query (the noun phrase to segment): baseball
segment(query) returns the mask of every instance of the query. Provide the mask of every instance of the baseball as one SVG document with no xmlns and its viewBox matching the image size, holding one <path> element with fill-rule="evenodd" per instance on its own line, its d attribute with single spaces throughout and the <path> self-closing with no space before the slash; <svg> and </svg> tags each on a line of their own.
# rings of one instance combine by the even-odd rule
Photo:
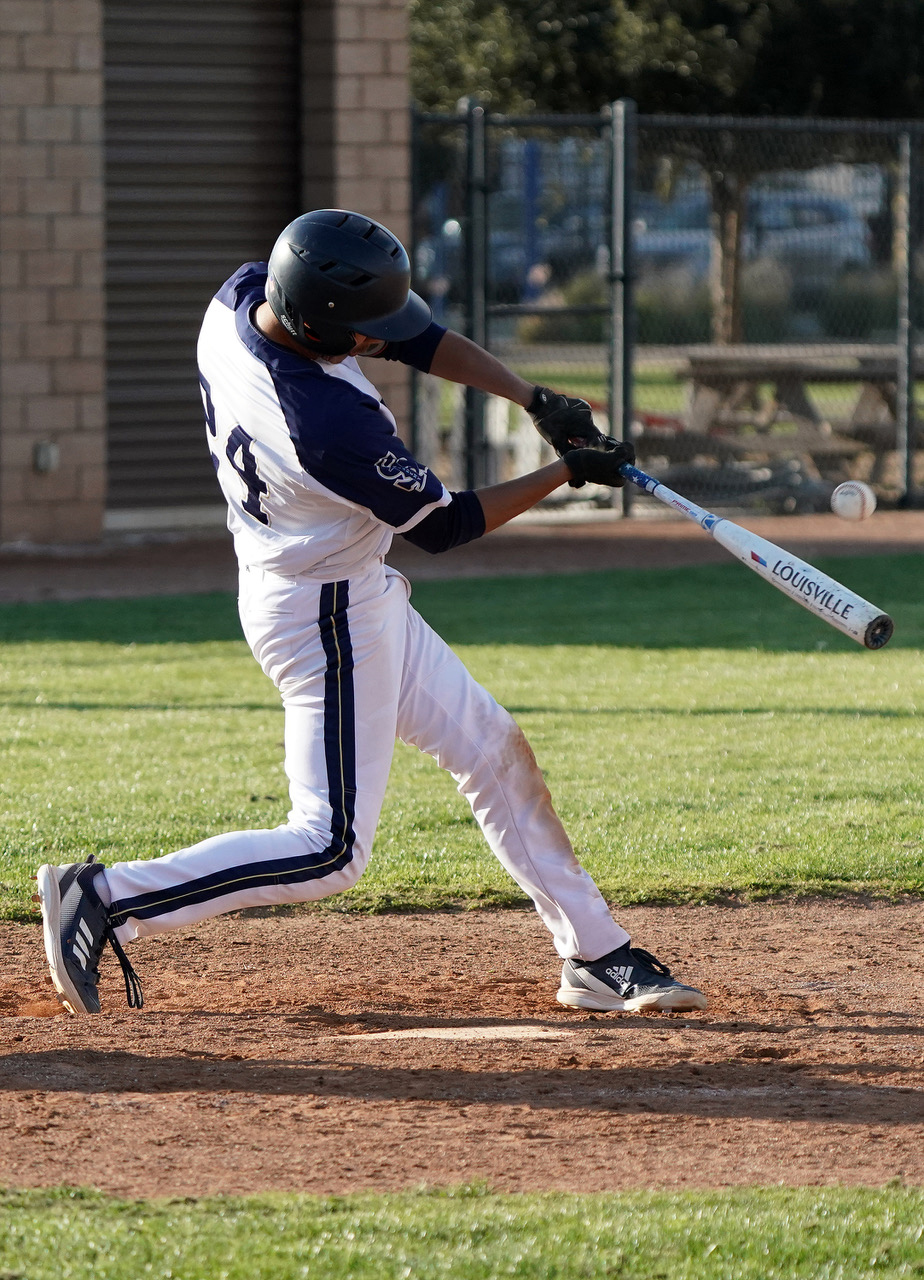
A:
<svg viewBox="0 0 924 1280">
<path fill-rule="evenodd" d="M 874 491 L 868 484 L 858 481 L 849 481 L 836 486 L 830 501 L 832 511 L 839 517 L 846 520 L 857 521 L 867 519 L 876 509 L 877 501 Z"/>
</svg>

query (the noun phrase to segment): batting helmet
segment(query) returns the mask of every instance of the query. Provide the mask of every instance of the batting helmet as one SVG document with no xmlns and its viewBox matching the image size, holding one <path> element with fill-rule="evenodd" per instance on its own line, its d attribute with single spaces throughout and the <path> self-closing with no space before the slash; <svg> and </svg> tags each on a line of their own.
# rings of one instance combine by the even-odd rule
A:
<svg viewBox="0 0 924 1280">
<path fill-rule="evenodd" d="M 424 300 L 410 290 L 410 262 L 403 245 L 389 230 L 369 217 L 345 210 L 327 209 L 307 213 L 292 221 L 279 236 L 270 255 L 266 297 L 274 313 L 295 341 L 313 354 L 344 355 L 355 345 L 356 333 L 389 341 L 402 341 L 421 333 L 431 321 L 430 309 Z"/>
</svg>

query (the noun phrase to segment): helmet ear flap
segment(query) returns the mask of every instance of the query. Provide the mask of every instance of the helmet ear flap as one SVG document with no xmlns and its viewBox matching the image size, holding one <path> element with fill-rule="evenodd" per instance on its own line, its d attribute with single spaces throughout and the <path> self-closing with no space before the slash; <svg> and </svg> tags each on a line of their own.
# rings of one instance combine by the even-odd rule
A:
<svg viewBox="0 0 924 1280">
<path fill-rule="evenodd" d="M 270 272 L 267 279 L 266 296 L 274 313 L 291 337 L 308 352 L 314 355 L 347 355 L 356 343 L 352 331 L 334 325 L 328 326 L 308 323 L 299 313 L 292 301 L 280 287 L 274 275 Z"/>
<path fill-rule="evenodd" d="M 274 275 L 270 272 L 267 279 L 266 290 L 266 297 L 275 315 L 292 337 L 298 339 L 298 331 L 299 325 L 297 313 L 291 301 L 280 287 Z"/>
</svg>

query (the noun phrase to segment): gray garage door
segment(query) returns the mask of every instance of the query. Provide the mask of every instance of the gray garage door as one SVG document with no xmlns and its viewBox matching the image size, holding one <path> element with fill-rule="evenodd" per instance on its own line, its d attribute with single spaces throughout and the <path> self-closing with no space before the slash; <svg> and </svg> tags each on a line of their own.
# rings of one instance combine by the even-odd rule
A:
<svg viewBox="0 0 924 1280">
<path fill-rule="evenodd" d="M 277 233 L 298 211 L 298 0 L 131 0 L 105 5 L 107 214 L 107 329 L 110 509 L 200 505 L 221 502 L 204 439 L 195 363 L 195 343 L 201 316 L 213 292 L 243 261 L 266 258 Z"/>
</svg>

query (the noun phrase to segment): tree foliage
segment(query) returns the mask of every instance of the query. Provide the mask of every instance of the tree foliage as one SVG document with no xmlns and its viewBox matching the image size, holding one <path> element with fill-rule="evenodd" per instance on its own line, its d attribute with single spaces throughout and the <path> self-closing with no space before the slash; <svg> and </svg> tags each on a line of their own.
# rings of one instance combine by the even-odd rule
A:
<svg viewBox="0 0 924 1280">
<path fill-rule="evenodd" d="M 920 0 L 666 0 L 432 0 L 411 0 L 412 73 L 415 98 L 425 110 L 454 110 L 459 98 L 477 93 L 495 111 L 593 112 L 622 95 L 634 98 L 642 112 L 890 118 L 924 117 L 924 3 Z"/>
</svg>

